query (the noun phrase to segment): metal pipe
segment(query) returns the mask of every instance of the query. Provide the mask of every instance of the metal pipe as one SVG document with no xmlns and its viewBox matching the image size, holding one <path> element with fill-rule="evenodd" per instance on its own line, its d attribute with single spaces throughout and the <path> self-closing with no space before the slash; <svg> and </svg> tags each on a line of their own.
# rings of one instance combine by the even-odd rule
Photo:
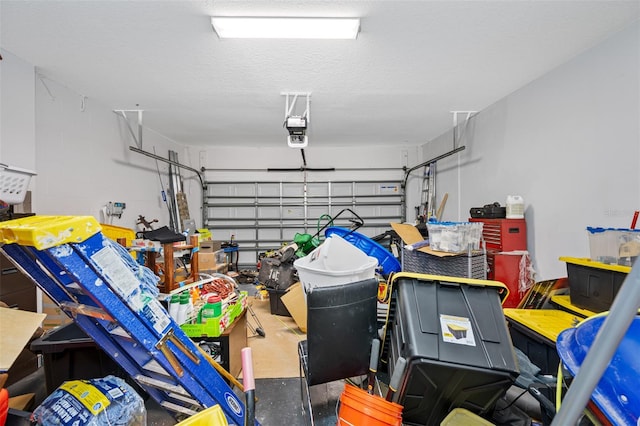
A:
<svg viewBox="0 0 640 426">
<path fill-rule="evenodd" d="M 440 160 L 459 152 L 465 149 L 467 147 L 463 146 L 454 149 L 448 152 L 433 158 L 413 167 L 409 168 L 406 172 L 406 176 L 407 176 L 413 171 L 419 168 Z M 405 178 L 404 182 L 406 185 L 406 177 Z"/>
<path fill-rule="evenodd" d="M 157 155 L 129 145 L 129 149 L 132 151 L 146 156 L 166 163 L 195 173 L 199 180 L 201 185 L 201 192 L 202 202 L 201 202 L 203 206 L 206 199 L 206 193 L 207 185 L 204 180 L 202 172 L 198 170 L 175 161 L 172 161 L 165 158 Z M 203 207 L 202 211 L 202 226 L 204 227 L 207 222 L 207 209 Z"/>
<path fill-rule="evenodd" d="M 144 155 L 177 167 L 194 172 L 198 177 L 200 181 L 203 186 L 205 185 L 203 178 L 200 171 L 191 167 L 187 166 L 175 161 L 170 160 L 152 153 L 142 150 L 132 146 L 128 146 L 130 150 Z"/>
<path fill-rule="evenodd" d="M 568 391 L 558 412 L 552 422 L 552 426 L 575 425 L 586 406 L 597 384 L 600 380 L 607 367 L 634 318 L 640 306 L 640 266 L 636 260 L 636 266 L 630 271 L 610 308 L 610 312 L 601 327 Z"/>
<path fill-rule="evenodd" d="M 461 146 L 431 159 L 405 170 L 405 174 L 404 179 L 402 183 L 402 193 L 406 194 L 406 187 L 408 178 L 411 172 L 417 169 L 425 166 L 429 164 L 434 163 L 440 160 L 450 156 L 463 150 L 467 147 Z M 406 195 L 403 202 L 403 207 L 402 222 L 406 221 Z"/>
</svg>

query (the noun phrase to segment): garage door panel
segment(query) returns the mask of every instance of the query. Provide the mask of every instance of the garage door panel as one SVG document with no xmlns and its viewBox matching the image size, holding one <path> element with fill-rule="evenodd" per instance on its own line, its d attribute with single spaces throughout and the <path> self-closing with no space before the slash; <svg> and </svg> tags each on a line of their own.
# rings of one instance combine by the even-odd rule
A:
<svg viewBox="0 0 640 426">
<path fill-rule="evenodd" d="M 318 219 L 325 214 L 335 218 L 343 209 L 351 209 L 364 219 L 365 225 L 357 231 L 369 236 L 374 236 L 389 230 L 389 222 L 399 222 L 402 217 L 402 199 L 399 182 L 383 180 L 377 181 L 368 179 L 367 181 L 354 181 L 280 182 L 207 182 L 208 190 L 205 200 L 205 226 L 210 229 L 216 238 L 234 234 L 240 246 L 240 262 L 255 263 L 259 252 L 280 248 L 283 243 L 292 241 L 297 233 L 316 234 L 318 227 Z M 351 227 L 353 215 L 349 212 L 345 212 L 335 220 L 334 226 Z M 327 224 L 327 220 L 321 220 L 320 227 Z"/>
</svg>

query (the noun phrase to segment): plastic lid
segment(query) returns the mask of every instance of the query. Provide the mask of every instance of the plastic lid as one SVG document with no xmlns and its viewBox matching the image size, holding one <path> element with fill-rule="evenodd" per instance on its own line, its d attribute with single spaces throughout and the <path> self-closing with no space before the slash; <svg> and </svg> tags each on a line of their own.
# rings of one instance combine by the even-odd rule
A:
<svg viewBox="0 0 640 426">
<path fill-rule="evenodd" d="M 634 379 L 637 375 L 637 351 L 640 332 L 640 317 L 636 315 L 626 332 L 592 394 L 591 399 L 595 404 L 613 424 L 637 424 L 637 408 L 640 404 L 640 396 L 637 391 L 637 383 Z M 560 333 L 556 345 L 558 354 L 562 362 L 574 377 L 578 373 L 607 316 L 598 316 L 586 320 L 574 328 L 567 329 Z"/>
<path fill-rule="evenodd" d="M 601 233 L 608 231 L 614 231 L 633 232 L 640 232 L 640 229 L 618 228 L 613 228 L 593 227 L 587 227 L 586 230 L 590 233 L 592 234 Z"/>
</svg>

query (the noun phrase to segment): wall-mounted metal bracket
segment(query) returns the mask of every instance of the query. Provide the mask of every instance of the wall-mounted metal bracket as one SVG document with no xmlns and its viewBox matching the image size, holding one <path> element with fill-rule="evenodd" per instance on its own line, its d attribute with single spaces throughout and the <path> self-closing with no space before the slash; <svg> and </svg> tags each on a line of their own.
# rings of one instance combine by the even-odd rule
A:
<svg viewBox="0 0 640 426">
<path fill-rule="evenodd" d="M 458 122 L 458 116 L 460 115 L 467 114 L 464 120 L 465 130 L 468 123 L 469 119 L 477 113 L 477 111 L 450 111 L 453 115 L 453 149 L 456 149 L 459 145 L 459 141 L 464 133 L 464 131 L 459 135 L 457 134 Z"/>
<path fill-rule="evenodd" d="M 112 110 L 117 115 L 123 118 L 131 134 L 138 149 L 142 149 L 142 122 L 143 110 Z M 127 113 L 137 113 L 138 121 L 138 135 L 135 134 L 127 116 Z"/>
</svg>

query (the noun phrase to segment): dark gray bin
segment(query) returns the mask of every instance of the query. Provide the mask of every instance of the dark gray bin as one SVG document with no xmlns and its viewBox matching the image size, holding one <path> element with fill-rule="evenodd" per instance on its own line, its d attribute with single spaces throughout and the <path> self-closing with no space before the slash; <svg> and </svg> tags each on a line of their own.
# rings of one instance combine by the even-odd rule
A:
<svg viewBox="0 0 640 426">
<path fill-rule="evenodd" d="M 407 367 L 397 393 L 397 402 L 403 406 L 403 424 L 414 425 L 439 425 L 449 412 L 455 408 L 464 408 L 479 414 L 486 414 L 492 410 L 496 402 L 513 383 L 519 374 L 516 357 L 503 313 L 498 288 L 483 280 L 471 280 L 474 284 L 456 282 L 454 277 L 444 277 L 440 280 L 424 275 L 399 274 L 394 280 L 396 312 L 389 334 L 390 346 L 388 364 L 392 373 L 397 359 L 402 356 L 407 362 Z"/>
</svg>

